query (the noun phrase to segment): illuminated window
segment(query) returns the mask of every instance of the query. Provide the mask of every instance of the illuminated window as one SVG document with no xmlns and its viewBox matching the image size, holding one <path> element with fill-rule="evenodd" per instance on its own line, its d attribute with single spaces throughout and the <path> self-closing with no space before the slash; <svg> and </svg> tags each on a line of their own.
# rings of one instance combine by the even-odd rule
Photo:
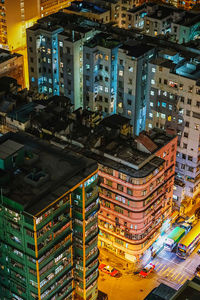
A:
<svg viewBox="0 0 200 300">
<path fill-rule="evenodd" d="M 171 116 L 168 116 L 168 121 L 171 121 Z"/>
<path fill-rule="evenodd" d="M 122 108 L 122 103 L 121 101 L 118 105 L 119 108 Z"/>
<path fill-rule="evenodd" d="M 169 105 L 169 110 L 172 110 L 172 105 Z"/>
<path fill-rule="evenodd" d="M 152 68 L 152 72 L 155 73 L 156 71 L 156 69 L 154 68 Z"/>
<path fill-rule="evenodd" d="M 121 69 L 119 72 L 119 76 L 123 76 L 123 71 Z"/>
<path fill-rule="evenodd" d="M 150 102 L 150 106 L 153 107 L 154 106 L 153 102 Z"/>
<path fill-rule="evenodd" d="M 164 102 L 162 102 L 162 107 L 166 108 L 166 103 Z"/>
<path fill-rule="evenodd" d="M 105 60 L 108 61 L 108 55 L 105 55 Z"/>
<path fill-rule="evenodd" d="M 152 91 L 150 93 L 153 97 L 155 93 L 154 92 L 154 91 L 150 90 Z"/>
<path fill-rule="evenodd" d="M 151 84 L 155 84 L 155 80 L 153 79 L 151 79 Z"/>
<path fill-rule="evenodd" d="M 108 93 L 108 87 L 105 87 L 105 92 Z"/>
<path fill-rule="evenodd" d="M 156 115 L 159 119 L 160 116 L 160 113 L 158 112 L 157 111 Z"/>
<path fill-rule="evenodd" d="M 100 91 L 103 91 L 103 86 L 100 85 L 99 88 Z"/>
<path fill-rule="evenodd" d="M 47 50 L 48 55 L 49 54 L 51 54 L 51 49 L 49 47 Z"/>
<path fill-rule="evenodd" d="M 174 82 L 170 80 L 169 81 L 169 86 L 174 88 L 178 88 L 178 83 Z"/>
<path fill-rule="evenodd" d="M 128 68 L 129 72 L 133 72 L 133 67 L 129 66 Z"/>
<path fill-rule="evenodd" d="M 63 42 L 61 41 L 59 41 L 59 46 L 62 47 L 63 47 Z"/>
<path fill-rule="evenodd" d="M 149 113 L 149 117 L 152 118 L 153 118 L 153 113 Z"/>
<path fill-rule="evenodd" d="M 161 114 L 161 118 L 164 119 L 165 119 L 166 115 L 162 113 Z"/>
<path fill-rule="evenodd" d="M 129 117 L 130 115 L 131 117 L 131 111 L 129 109 L 127 112 Z"/>
<path fill-rule="evenodd" d="M 148 125 L 149 128 L 152 128 L 152 124 L 150 122 Z"/>
</svg>

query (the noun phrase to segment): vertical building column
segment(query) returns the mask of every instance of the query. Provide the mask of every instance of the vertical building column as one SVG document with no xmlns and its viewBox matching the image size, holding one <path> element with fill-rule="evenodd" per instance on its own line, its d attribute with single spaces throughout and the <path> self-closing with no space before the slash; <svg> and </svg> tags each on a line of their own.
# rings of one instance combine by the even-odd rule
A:
<svg viewBox="0 0 200 300">
<path fill-rule="evenodd" d="M 35 247 L 36 263 L 36 271 L 37 275 L 38 289 L 38 300 L 41 300 L 40 282 L 39 267 L 38 258 L 38 254 L 37 239 L 36 221 L 34 217 L 33 219 L 34 223 L 34 235 Z"/>
<path fill-rule="evenodd" d="M 86 266 L 85 249 L 85 187 L 83 182 L 82 195 L 82 200 L 83 212 L 82 210 L 83 218 L 83 299 L 85 300 L 86 298 L 86 277 L 85 279 L 86 275 Z"/>
</svg>

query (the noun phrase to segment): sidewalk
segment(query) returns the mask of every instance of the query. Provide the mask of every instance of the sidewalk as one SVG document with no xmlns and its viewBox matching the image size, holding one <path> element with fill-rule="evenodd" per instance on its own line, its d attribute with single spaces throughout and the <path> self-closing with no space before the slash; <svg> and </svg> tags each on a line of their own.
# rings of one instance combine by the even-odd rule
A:
<svg viewBox="0 0 200 300">
<path fill-rule="evenodd" d="M 128 262 L 124 259 L 118 256 L 105 248 L 101 248 L 99 249 L 100 251 L 99 260 L 100 264 L 103 263 L 110 265 L 121 271 L 123 273 L 130 274 L 130 272 L 132 273 L 136 270 L 136 266 L 134 263 Z"/>
</svg>

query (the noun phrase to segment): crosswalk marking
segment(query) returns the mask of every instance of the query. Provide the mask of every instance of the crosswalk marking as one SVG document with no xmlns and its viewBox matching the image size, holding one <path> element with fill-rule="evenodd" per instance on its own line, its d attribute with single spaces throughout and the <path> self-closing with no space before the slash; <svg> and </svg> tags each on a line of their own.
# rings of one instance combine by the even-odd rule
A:
<svg viewBox="0 0 200 300">
<path fill-rule="evenodd" d="M 171 268 L 167 267 L 167 269 L 165 269 L 162 273 L 162 277 L 166 272 L 167 274 L 167 271 Z"/>
<path fill-rule="evenodd" d="M 173 280 L 177 280 L 176 279 L 180 274 L 181 273 L 177 273 L 175 277 L 174 276 Z"/>
<path fill-rule="evenodd" d="M 166 266 L 165 264 L 159 271 L 160 272 L 164 271 L 163 270 Z"/>
<path fill-rule="evenodd" d="M 173 269 L 174 272 L 170 274 L 170 278 L 174 280 L 176 279 L 177 276 L 178 278 L 179 273 L 176 273 L 175 269 Z"/>
<path fill-rule="evenodd" d="M 188 277 L 184 277 L 184 279 L 179 283 L 182 284 L 187 280 L 190 278 Z"/>
<path fill-rule="evenodd" d="M 173 269 L 169 270 L 169 271 L 166 275 L 167 277 L 171 277 L 171 274 L 169 273 L 173 273 L 174 269 Z"/>
<path fill-rule="evenodd" d="M 184 276 L 185 278 L 185 275 L 181 275 L 181 277 L 178 277 L 180 278 L 176 281 L 180 282 L 181 280 L 181 278 L 182 280 Z"/>
<path fill-rule="evenodd" d="M 155 269 L 158 273 L 160 271 L 163 265 L 163 263 L 156 265 Z"/>
</svg>

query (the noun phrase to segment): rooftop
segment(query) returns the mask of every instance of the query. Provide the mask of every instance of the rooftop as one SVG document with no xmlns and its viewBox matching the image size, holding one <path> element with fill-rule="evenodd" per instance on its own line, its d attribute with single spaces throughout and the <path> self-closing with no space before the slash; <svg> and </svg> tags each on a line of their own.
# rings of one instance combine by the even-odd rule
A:
<svg viewBox="0 0 200 300">
<path fill-rule="evenodd" d="M 0 152 L 2 149 L 1 156 L 3 157 L 14 152 L 24 146 L 25 152 L 24 163 L 14 169 L 8 171 L 10 179 L 6 186 L 7 192 L 5 196 L 17 202 L 23 206 L 25 211 L 33 215 L 38 213 L 62 195 L 84 180 L 88 176 L 97 169 L 96 163 L 92 160 L 84 157 L 67 149 L 63 150 L 51 145 L 47 142 L 41 140 L 24 133 L 10 133 L 0 138 Z M 4 152 L 8 145 L 8 153 Z"/>
<path fill-rule="evenodd" d="M 15 57 L 19 57 L 23 55 L 21 55 L 16 53 L 11 53 L 11 52 L 4 49 L 0 49 L 0 64 L 11 59 Z"/>
<path fill-rule="evenodd" d="M 112 49 L 119 46 L 120 44 L 121 43 L 117 40 L 113 38 L 112 34 L 109 34 L 101 32 L 101 33 L 98 34 L 93 38 L 89 41 L 85 43 L 85 46 L 90 48 L 94 48 L 98 46 L 104 47 L 105 48 Z"/>
<path fill-rule="evenodd" d="M 23 145 L 14 141 L 10 140 L 7 140 L 1 144 L 0 145 L 0 159 L 4 159 L 3 160 L 9 157 L 10 156 L 15 154 L 19 149 L 23 148 Z"/>
<path fill-rule="evenodd" d="M 144 55 L 147 52 L 154 49 L 155 47 L 143 43 L 139 43 L 138 41 L 133 40 L 129 40 L 128 42 L 123 44 L 120 48 L 121 49 L 126 51 L 127 55 L 137 58 Z"/>
<path fill-rule="evenodd" d="M 100 7 L 92 3 L 85 1 L 79 2 L 81 1 L 75 1 L 73 2 L 72 2 L 70 7 L 68 7 L 65 9 L 63 10 L 68 10 L 74 12 L 88 13 L 101 14 L 107 12 L 105 11 L 109 11 L 107 9 Z"/>
</svg>

